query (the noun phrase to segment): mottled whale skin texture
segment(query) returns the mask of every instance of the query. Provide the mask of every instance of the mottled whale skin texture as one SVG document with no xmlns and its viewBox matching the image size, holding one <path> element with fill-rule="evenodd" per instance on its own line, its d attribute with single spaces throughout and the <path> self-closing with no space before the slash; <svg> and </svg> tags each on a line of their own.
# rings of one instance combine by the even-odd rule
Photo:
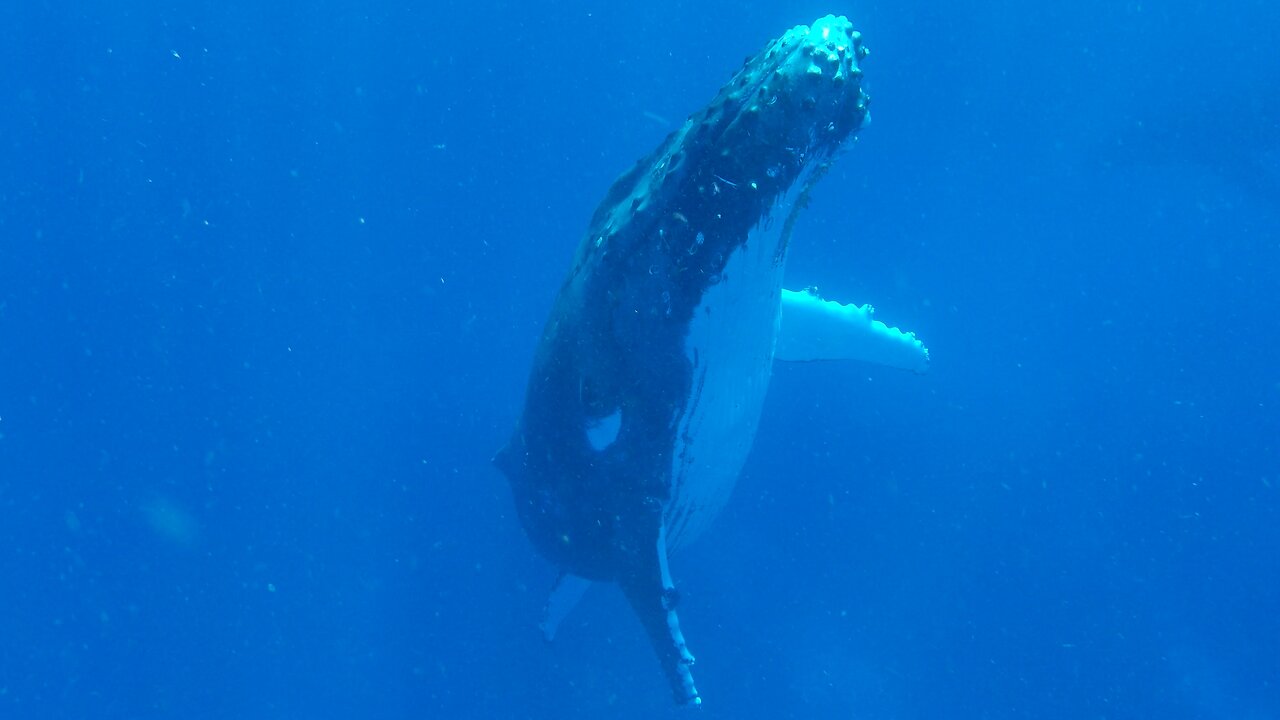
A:
<svg viewBox="0 0 1280 720">
<path fill-rule="evenodd" d="M 768 382 L 779 325 L 779 296 L 791 227 L 808 189 L 865 120 L 868 108 L 859 63 L 867 56 L 860 35 L 844 17 L 829 16 L 791 30 L 748 60 L 712 102 L 615 182 L 593 216 L 547 322 L 530 375 L 523 414 L 510 440 L 494 460 L 510 481 L 520 521 L 534 546 L 569 578 L 618 583 L 650 637 L 679 704 L 700 704 L 675 609 L 678 598 L 667 568 L 667 551 L 691 539 L 724 504 L 751 444 Z"/>
</svg>

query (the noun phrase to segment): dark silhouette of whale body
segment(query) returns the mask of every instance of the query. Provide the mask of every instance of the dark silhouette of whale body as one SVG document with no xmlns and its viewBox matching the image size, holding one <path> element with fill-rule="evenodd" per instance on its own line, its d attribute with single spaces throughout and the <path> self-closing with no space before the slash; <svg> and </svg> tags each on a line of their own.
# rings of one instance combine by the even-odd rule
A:
<svg viewBox="0 0 1280 720">
<path fill-rule="evenodd" d="M 538 551 L 563 570 L 549 601 L 543 627 L 548 636 L 591 581 L 614 582 L 621 588 L 652 641 L 678 704 L 700 704 L 675 607 L 678 598 L 668 570 L 667 553 L 694 538 L 724 505 L 753 440 L 774 359 L 856 358 L 923 371 L 928 353 L 915 337 L 871 320 L 871 309 L 824 301 L 814 292 L 783 292 L 782 277 L 792 225 L 809 189 L 868 116 L 859 63 L 867 56 L 860 35 L 844 17 L 829 17 L 792 29 L 748 61 L 711 102 L 614 183 L 592 218 L 546 325 L 530 375 L 523 415 L 511 439 L 494 460 L 510 481 L 520 521 Z"/>
</svg>

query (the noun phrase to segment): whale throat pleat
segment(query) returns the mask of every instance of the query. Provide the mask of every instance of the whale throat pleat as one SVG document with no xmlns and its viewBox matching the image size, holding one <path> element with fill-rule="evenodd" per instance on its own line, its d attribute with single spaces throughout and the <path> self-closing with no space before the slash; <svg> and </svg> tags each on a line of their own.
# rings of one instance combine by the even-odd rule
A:
<svg viewBox="0 0 1280 720">
<path fill-rule="evenodd" d="M 753 441 L 770 378 L 780 310 L 779 302 L 788 236 L 794 217 L 811 182 L 820 174 L 821 163 L 814 161 L 749 232 L 727 261 L 720 282 L 708 287 L 693 315 L 685 341 L 686 354 L 692 366 L 692 383 L 676 433 L 672 471 L 672 491 L 666 512 L 668 545 L 674 550 L 689 543 L 706 528 L 727 502 Z"/>
</svg>

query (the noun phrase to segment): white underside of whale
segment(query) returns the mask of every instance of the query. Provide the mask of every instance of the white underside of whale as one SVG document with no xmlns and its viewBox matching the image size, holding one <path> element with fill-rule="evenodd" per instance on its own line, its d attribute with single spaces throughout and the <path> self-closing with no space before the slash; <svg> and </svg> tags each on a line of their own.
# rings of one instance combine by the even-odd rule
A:
<svg viewBox="0 0 1280 720">
<path fill-rule="evenodd" d="M 780 301 L 785 253 L 780 247 L 794 205 L 808 185 L 817 163 L 811 163 L 768 213 L 764 214 L 726 262 L 719 281 L 708 287 L 694 311 L 685 340 L 685 352 L 692 369 L 691 390 L 679 419 L 672 456 L 671 491 L 664 516 L 668 549 L 674 550 L 695 539 L 726 504 L 754 439 L 769 381 L 780 316 Z M 740 187 L 730 192 L 752 192 Z"/>
</svg>

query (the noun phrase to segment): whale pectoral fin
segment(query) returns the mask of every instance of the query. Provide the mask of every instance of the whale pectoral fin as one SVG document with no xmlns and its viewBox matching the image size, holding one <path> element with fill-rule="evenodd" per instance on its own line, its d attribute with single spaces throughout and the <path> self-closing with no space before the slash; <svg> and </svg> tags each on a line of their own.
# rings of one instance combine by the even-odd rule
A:
<svg viewBox="0 0 1280 720">
<path fill-rule="evenodd" d="M 591 584 L 589 580 L 567 572 L 562 572 L 557 579 L 547 600 L 539 627 L 547 641 L 552 641 L 560 624 L 569 613 L 576 605 Z"/>
<path fill-rule="evenodd" d="M 640 551 L 635 563 L 619 579 L 620 586 L 647 633 L 669 680 L 676 702 L 681 705 L 700 705 L 701 701 L 690 671 L 695 659 L 686 646 L 675 609 L 678 602 L 678 596 L 668 573 L 665 528 L 660 526 L 656 535 L 647 546 L 653 548 L 652 552 Z"/>
<path fill-rule="evenodd" d="M 873 318 L 874 309 L 869 305 L 846 305 L 821 298 L 814 288 L 798 292 L 783 289 L 781 295 L 781 317 L 774 358 L 781 361 L 860 360 L 922 373 L 929 368 L 929 354 L 927 348 L 912 333 L 893 328 Z"/>
</svg>

